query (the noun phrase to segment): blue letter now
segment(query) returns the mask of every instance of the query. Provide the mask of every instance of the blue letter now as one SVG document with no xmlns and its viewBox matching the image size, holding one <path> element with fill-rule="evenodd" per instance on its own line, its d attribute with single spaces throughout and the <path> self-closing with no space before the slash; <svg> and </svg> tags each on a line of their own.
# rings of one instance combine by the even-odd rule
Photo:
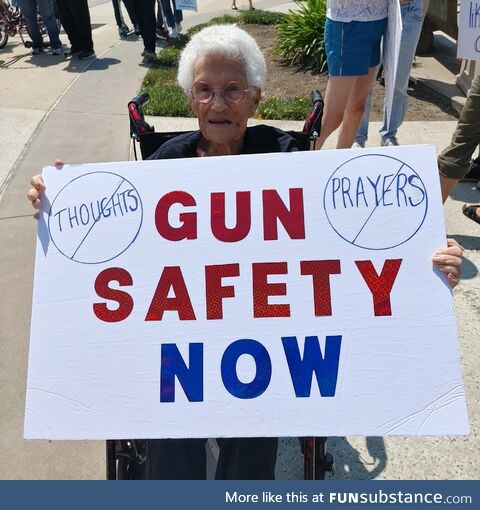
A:
<svg viewBox="0 0 480 510">
<path fill-rule="evenodd" d="M 189 401 L 194 402 L 203 401 L 203 343 L 191 343 L 189 346 L 189 369 L 186 365 L 180 353 L 176 344 L 162 344 L 161 349 L 161 361 L 160 402 L 175 402 L 175 377 L 177 377 Z"/>
<path fill-rule="evenodd" d="M 228 346 L 223 355 L 221 363 L 221 373 L 224 386 L 233 396 L 243 399 L 248 399 L 257 397 L 263 393 L 269 385 L 271 377 L 272 369 L 270 357 L 267 350 L 260 342 L 249 339 L 242 339 L 234 342 Z M 247 354 L 253 357 L 256 365 L 256 373 L 254 379 L 249 383 L 242 383 L 238 378 L 236 369 L 237 361 L 242 354 Z"/>
<path fill-rule="evenodd" d="M 293 385 L 297 397 L 310 397 L 313 371 L 315 373 L 321 396 L 324 397 L 331 397 L 335 395 L 342 335 L 338 336 L 326 336 L 325 357 L 323 357 L 317 336 L 306 336 L 305 341 L 304 354 L 302 359 L 299 351 L 297 337 L 282 337 L 283 346 L 288 364 Z"/>
</svg>

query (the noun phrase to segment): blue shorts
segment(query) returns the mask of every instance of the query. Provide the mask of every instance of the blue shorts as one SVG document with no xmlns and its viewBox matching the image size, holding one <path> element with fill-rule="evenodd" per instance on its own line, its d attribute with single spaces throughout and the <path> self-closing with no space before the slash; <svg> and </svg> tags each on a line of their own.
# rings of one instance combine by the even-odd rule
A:
<svg viewBox="0 0 480 510">
<path fill-rule="evenodd" d="M 338 22 L 327 18 L 325 23 L 324 40 L 327 58 L 329 76 L 360 76 L 367 75 L 370 69 L 377 66 L 380 62 L 380 50 L 381 40 L 387 28 L 387 18 L 375 21 L 366 21 Z"/>
</svg>

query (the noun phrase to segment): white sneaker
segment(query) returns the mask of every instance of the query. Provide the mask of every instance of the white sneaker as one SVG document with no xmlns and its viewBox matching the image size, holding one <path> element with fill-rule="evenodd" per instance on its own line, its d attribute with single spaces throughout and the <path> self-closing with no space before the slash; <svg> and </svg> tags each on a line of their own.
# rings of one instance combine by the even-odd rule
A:
<svg viewBox="0 0 480 510">
<path fill-rule="evenodd" d="M 355 141 L 352 146 L 352 148 L 365 148 L 365 142 L 363 141 Z"/>
<path fill-rule="evenodd" d="M 389 147 L 390 146 L 398 146 L 400 145 L 396 137 L 394 136 L 389 136 L 391 137 L 383 138 L 382 136 L 381 142 L 381 146 Z"/>
<path fill-rule="evenodd" d="M 178 37 L 178 33 L 176 28 L 172 28 L 169 33 L 170 39 L 177 39 Z"/>
</svg>

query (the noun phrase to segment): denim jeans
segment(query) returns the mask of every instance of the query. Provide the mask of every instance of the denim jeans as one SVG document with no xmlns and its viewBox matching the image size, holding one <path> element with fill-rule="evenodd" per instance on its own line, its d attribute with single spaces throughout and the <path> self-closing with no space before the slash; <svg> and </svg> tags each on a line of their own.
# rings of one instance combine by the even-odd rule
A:
<svg viewBox="0 0 480 510">
<path fill-rule="evenodd" d="M 117 27 L 121 27 L 125 25 L 125 22 L 122 13 L 120 4 L 120 0 L 112 0 Z M 137 22 L 134 10 L 129 0 L 122 0 L 127 10 L 131 22 L 134 26 L 137 25 Z"/>
<path fill-rule="evenodd" d="M 381 138 L 387 138 L 396 135 L 397 131 L 404 119 L 408 104 L 408 85 L 410 72 L 423 23 L 423 0 L 410 0 L 409 2 L 401 6 L 401 12 L 403 27 L 398 63 L 397 74 L 395 82 L 393 104 L 390 118 L 387 122 L 386 110 L 384 105 L 383 123 L 379 131 Z M 372 100 L 371 93 L 366 102 L 365 112 L 362 118 L 356 139 L 357 143 L 364 143 L 368 137 L 368 126 Z"/>
<path fill-rule="evenodd" d="M 34 48 L 43 48 L 43 39 L 37 21 L 37 8 L 43 18 L 49 36 L 51 47 L 52 49 L 61 48 L 61 43 L 59 37 L 59 31 L 54 11 L 53 2 L 52 0 L 19 0 L 20 9 L 27 23 L 27 31 L 32 41 Z"/>
<path fill-rule="evenodd" d="M 168 26 L 173 29 L 179 23 L 183 20 L 183 14 L 181 10 L 176 10 L 174 0 L 161 0 L 161 4 L 164 15 Z"/>
</svg>

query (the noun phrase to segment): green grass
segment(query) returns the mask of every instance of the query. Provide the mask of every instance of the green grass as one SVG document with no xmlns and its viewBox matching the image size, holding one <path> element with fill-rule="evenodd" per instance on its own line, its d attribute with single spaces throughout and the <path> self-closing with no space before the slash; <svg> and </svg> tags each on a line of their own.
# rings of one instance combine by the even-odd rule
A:
<svg viewBox="0 0 480 510">
<path fill-rule="evenodd" d="M 171 45 L 161 50 L 157 57 L 153 68 L 148 71 L 143 81 L 142 90 L 149 94 L 150 100 L 145 106 L 144 112 L 148 115 L 180 117 L 193 117 L 187 99 L 183 91 L 176 83 L 177 68 L 182 48 L 186 45 L 192 35 L 204 28 L 216 24 L 230 24 L 234 23 L 253 24 L 277 24 L 285 20 L 285 14 L 259 10 L 239 11 L 237 16 L 225 15 L 213 18 L 209 22 L 196 25 L 188 30 Z M 304 120 L 310 111 L 310 103 L 307 98 L 297 97 L 283 99 L 271 97 L 261 101 L 257 113 L 257 118 L 265 119 Z M 309 0 L 313 1 L 326 1 L 324 0 Z"/>
<path fill-rule="evenodd" d="M 182 89 L 176 83 L 176 67 L 163 67 L 149 70 L 144 80 L 142 90 L 147 92 L 150 96 L 150 100 L 145 106 L 144 111 L 146 115 L 181 117 L 192 117 L 193 115 L 189 107 L 187 99 Z"/>
<path fill-rule="evenodd" d="M 204 28 L 217 24 L 234 24 L 239 22 L 239 16 L 224 15 L 222 16 L 214 17 L 207 22 L 196 25 L 190 28 L 186 32 L 186 36 L 190 37 Z"/>
<path fill-rule="evenodd" d="M 286 15 L 282 13 L 262 10 L 244 10 L 246 11 L 241 11 L 239 16 L 241 23 L 246 24 L 269 25 L 274 25 L 279 23 L 285 20 Z"/>
<path fill-rule="evenodd" d="M 177 67 L 180 59 L 181 49 L 174 46 L 164 47 L 158 54 L 154 62 L 154 67 Z"/>
<path fill-rule="evenodd" d="M 271 97 L 261 101 L 257 110 L 257 118 L 262 119 L 298 120 L 304 120 L 310 112 L 311 106 L 309 99 L 304 97 L 297 97 L 283 98 Z"/>
</svg>

